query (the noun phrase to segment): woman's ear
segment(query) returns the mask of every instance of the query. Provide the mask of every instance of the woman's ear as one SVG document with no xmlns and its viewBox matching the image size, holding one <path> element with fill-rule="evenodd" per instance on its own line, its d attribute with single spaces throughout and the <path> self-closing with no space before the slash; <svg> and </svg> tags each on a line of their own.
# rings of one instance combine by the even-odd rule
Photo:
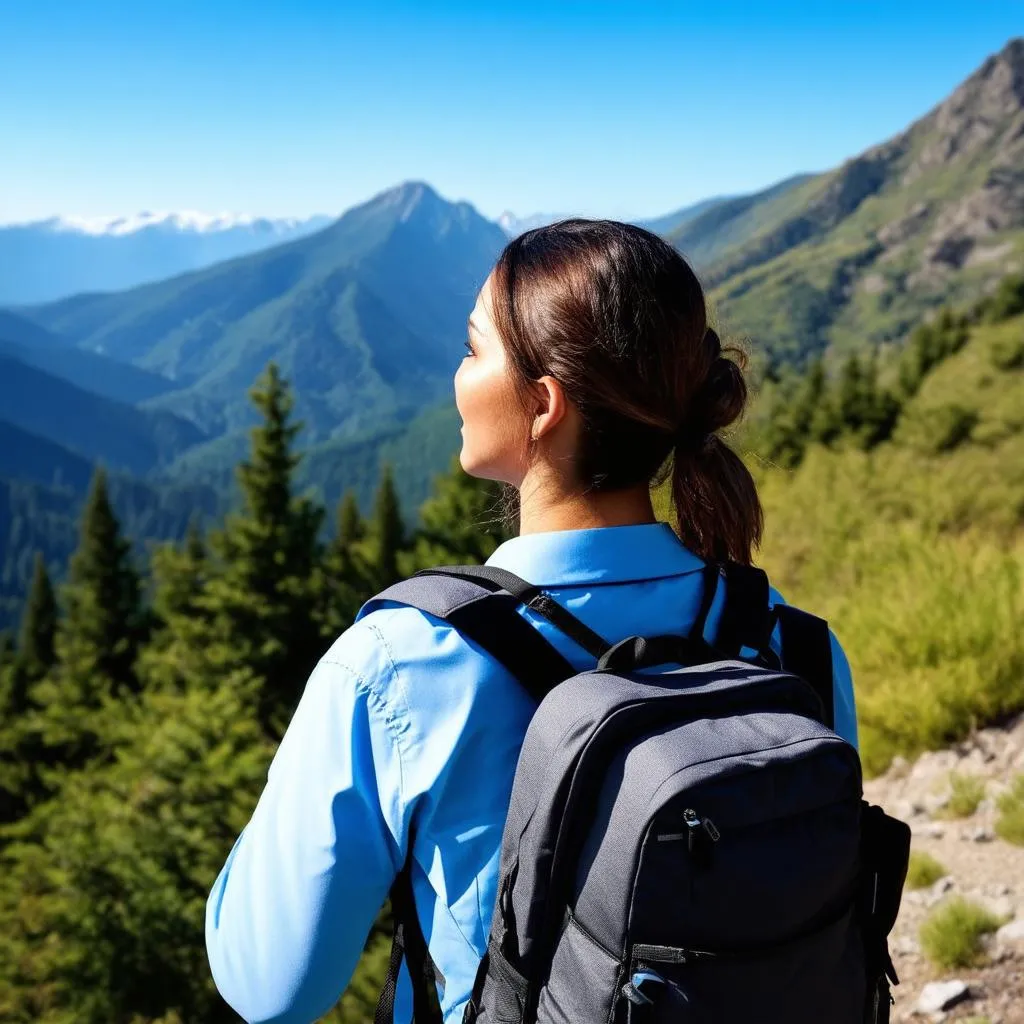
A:
<svg viewBox="0 0 1024 1024">
<path fill-rule="evenodd" d="M 565 420 L 568 405 L 564 390 L 557 380 L 550 376 L 543 376 L 534 382 L 534 406 L 531 430 L 531 440 L 536 441 L 548 434 Z"/>
</svg>

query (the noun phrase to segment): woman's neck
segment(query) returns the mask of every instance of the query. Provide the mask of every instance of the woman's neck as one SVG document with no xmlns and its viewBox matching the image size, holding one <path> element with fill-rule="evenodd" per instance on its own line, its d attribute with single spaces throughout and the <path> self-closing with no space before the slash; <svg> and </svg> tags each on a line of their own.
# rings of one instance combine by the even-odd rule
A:
<svg viewBox="0 0 1024 1024">
<path fill-rule="evenodd" d="M 572 493 L 553 486 L 530 485 L 525 480 L 520 492 L 519 535 L 525 535 L 533 533 L 645 524 L 657 522 L 647 486 L 612 492 Z"/>
</svg>

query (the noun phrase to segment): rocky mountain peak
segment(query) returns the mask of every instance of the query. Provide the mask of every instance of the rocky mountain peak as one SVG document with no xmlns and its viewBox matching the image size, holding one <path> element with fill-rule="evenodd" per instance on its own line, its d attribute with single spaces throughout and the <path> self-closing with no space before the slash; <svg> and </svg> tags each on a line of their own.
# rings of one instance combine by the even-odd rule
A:
<svg viewBox="0 0 1024 1024">
<path fill-rule="evenodd" d="M 993 145 L 1000 147 L 1010 145 L 1024 138 L 1024 37 L 1010 42 L 997 54 L 990 57 L 944 101 L 911 129 L 911 133 L 927 136 L 926 142 L 904 176 L 904 184 L 909 184 L 930 168 L 956 159 L 967 158 Z"/>
</svg>

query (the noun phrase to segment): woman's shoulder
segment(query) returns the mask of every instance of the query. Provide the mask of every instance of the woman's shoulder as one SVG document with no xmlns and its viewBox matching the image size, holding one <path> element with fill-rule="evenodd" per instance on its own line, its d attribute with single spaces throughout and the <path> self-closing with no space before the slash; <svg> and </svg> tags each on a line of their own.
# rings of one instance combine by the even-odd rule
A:
<svg viewBox="0 0 1024 1024">
<path fill-rule="evenodd" d="M 438 643 L 439 635 L 451 631 L 452 627 L 439 620 L 434 620 L 418 609 L 406 606 L 396 605 L 377 608 L 361 615 L 335 639 L 322 658 L 323 662 L 346 668 L 354 674 L 369 680 L 396 671 L 398 662 L 430 657 Z"/>
</svg>

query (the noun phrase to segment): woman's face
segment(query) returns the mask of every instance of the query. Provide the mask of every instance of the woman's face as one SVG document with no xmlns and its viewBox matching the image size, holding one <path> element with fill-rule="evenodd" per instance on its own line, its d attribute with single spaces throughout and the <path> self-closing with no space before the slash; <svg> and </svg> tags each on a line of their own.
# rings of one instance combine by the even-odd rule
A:
<svg viewBox="0 0 1024 1024">
<path fill-rule="evenodd" d="M 523 406 L 505 350 L 490 314 L 490 278 L 481 289 L 469 319 L 466 345 L 467 353 L 455 375 L 454 381 L 456 404 L 462 420 L 462 446 L 459 460 L 465 472 L 472 476 L 519 486 L 526 472 L 532 418 Z"/>
</svg>

